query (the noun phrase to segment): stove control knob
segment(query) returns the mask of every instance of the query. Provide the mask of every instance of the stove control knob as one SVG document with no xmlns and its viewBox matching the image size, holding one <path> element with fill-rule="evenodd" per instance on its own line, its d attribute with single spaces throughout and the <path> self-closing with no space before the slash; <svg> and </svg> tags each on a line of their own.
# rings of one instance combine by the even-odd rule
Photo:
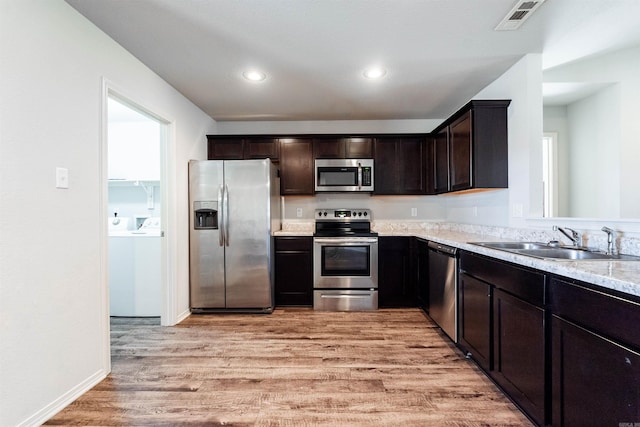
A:
<svg viewBox="0 0 640 427">
<path fill-rule="evenodd" d="M 368 215 L 367 212 L 364 212 L 364 216 L 366 217 Z"/>
<path fill-rule="evenodd" d="M 327 216 L 327 212 L 325 210 L 324 214 L 325 218 Z"/>
<path fill-rule="evenodd" d="M 362 217 L 360 216 L 362 216 L 362 212 L 358 212 L 358 216 Z"/>
<path fill-rule="evenodd" d="M 318 212 L 318 216 L 322 217 L 320 216 L 322 216 L 322 212 Z"/>
</svg>

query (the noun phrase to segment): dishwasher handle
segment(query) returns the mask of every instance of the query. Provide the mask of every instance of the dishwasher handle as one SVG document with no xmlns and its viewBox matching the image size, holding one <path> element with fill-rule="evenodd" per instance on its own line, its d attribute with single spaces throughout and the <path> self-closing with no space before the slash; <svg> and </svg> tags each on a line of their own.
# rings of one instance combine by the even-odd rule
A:
<svg viewBox="0 0 640 427">
<path fill-rule="evenodd" d="M 446 255 L 452 256 L 456 256 L 457 254 L 458 248 L 450 246 L 445 245 L 437 242 L 432 241 L 428 241 L 428 248 L 434 251 L 439 252 Z"/>
</svg>

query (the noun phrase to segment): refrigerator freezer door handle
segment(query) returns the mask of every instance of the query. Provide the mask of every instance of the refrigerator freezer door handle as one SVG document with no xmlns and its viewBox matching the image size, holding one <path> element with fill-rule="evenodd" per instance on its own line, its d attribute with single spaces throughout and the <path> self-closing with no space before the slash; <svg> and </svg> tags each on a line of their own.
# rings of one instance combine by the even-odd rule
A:
<svg viewBox="0 0 640 427">
<path fill-rule="evenodd" d="M 225 236 L 225 246 L 229 246 L 230 241 L 229 224 L 229 192 L 228 187 L 225 183 L 224 190 L 223 203 L 224 215 L 223 220 Z"/>
<path fill-rule="evenodd" d="M 218 207 L 219 225 L 220 223 L 219 230 L 219 246 L 223 246 L 225 238 L 224 231 L 224 220 L 223 197 L 223 185 L 220 185 L 218 191 Z"/>
</svg>

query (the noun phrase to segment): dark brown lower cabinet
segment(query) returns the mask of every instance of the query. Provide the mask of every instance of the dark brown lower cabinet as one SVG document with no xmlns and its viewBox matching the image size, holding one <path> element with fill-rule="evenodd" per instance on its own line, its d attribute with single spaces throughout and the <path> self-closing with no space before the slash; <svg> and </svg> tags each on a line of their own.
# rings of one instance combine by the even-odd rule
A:
<svg viewBox="0 0 640 427">
<path fill-rule="evenodd" d="M 640 299 L 629 296 L 616 295 L 577 281 L 554 278 L 551 283 L 552 319 L 552 346 L 551 369 L 552 422 L 553 426 L 569 427 L 580 426 L 616 426 L 637 425 L 640 421 Z"/>
<path fill-rule="evenodd" d="M 491 375 L 494 379 L 538 424 L 543 425 L 545 420 L 545 380 L 546 376 L 545 365 L 546 356 L 545 333 L 545 310 L 507 293 L 499 289 L 495 289 L 493 294 L 494 356 L 494 364 Z"/>
<path fill-rule="evenodd" d="M 313 306 L 313 237 L 284 236 L 275 238 L 275 302 L 276 306 Z"/>
<path fill-rule="evenodd" d="M 459 345 L 505 392 L 538 425 L 545 425 L 548 418 L 548 405 L 549 371 L 547 362 L 549 355 L 548 339 L 547 278 L 543 272 L 463 251 L 460 258 L 461 271 L 459 278 Z"/>
<path fill-rule="evenodd" d="M 379 304 L 379 308 L 410 307 L 417 307 L 417 302 L 415 287 L 415 270 L 413 267 L 413 244 L 414 240 L 412 237 L 394 236 L 378 237 L 378 282 Z"/>
<path fill-rule="evenodd" d="M 462 273 L 459 277 L 459 346 L 486 371 L 491 370 L 491 357 L 492 335 L 491 321 L 492 313 L 492 289 L 491 285 L 466 274 Z"/>
<path fill-rule="evenodd" d="M 552 379 L 552 416 L 553 426 L 572 427 L 588 427 L 637 425 L 640 421 L 640 353 L 613 342 L 607 338 L 553 315 L 552 324 L 553 347 Z"/>
</svg>

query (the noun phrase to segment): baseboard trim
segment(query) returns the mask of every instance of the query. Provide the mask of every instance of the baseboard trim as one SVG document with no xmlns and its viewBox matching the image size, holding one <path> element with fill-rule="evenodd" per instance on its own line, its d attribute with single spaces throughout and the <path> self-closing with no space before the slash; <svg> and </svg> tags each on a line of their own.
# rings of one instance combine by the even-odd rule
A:
<svg viewBox="0 0 640 427">
<path fill-rule="evenodd" d="M 185 311 L 177 316 L 176 323 L 174 324 L 178 324 L 184 320 L 191 315 L 191 311 L 189 309 Z"/>
<path fill-rule="evenodd" d="M 30 417 L 17 425 L 20 427 L 26 427 L 39 426 L 51 418 L 96 385 L 106 377 L 108 373 L 105 370 L 101 369 L 46 406 Z"/>
</svg>

